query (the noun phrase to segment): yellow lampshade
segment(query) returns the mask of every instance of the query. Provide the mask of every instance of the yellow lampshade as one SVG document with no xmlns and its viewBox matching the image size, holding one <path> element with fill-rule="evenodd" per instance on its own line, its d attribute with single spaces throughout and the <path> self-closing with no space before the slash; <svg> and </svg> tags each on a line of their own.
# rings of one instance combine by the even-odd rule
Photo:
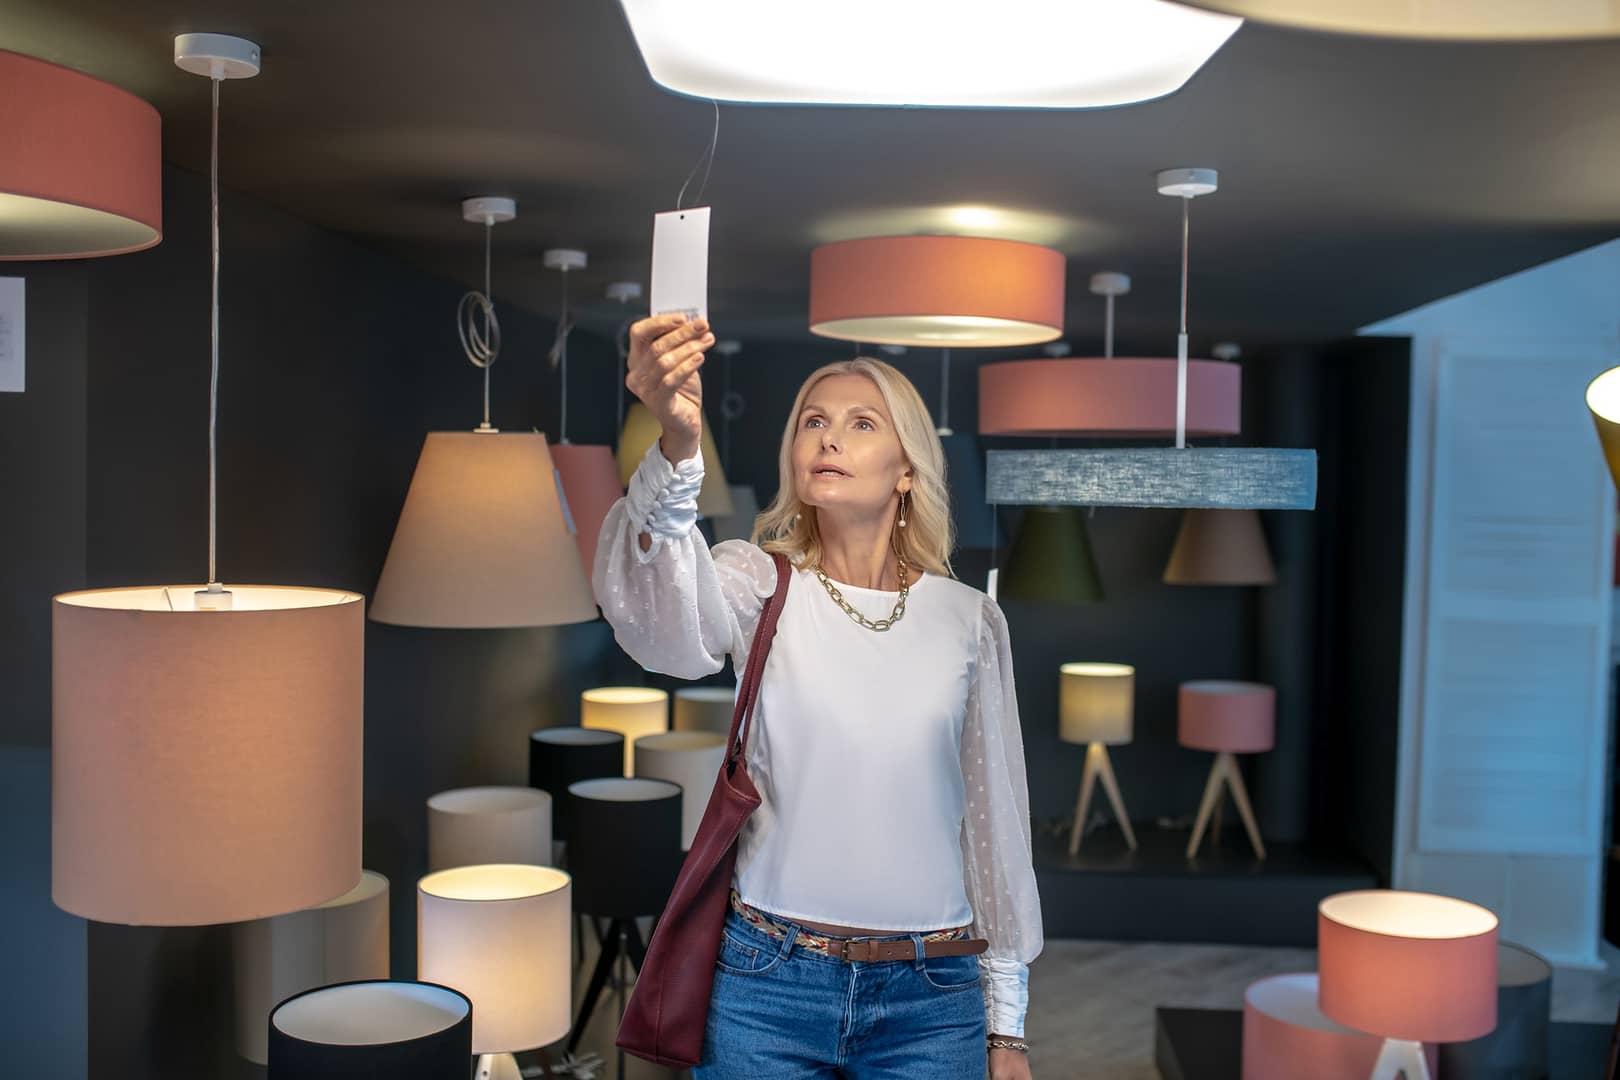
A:
<svg viewBox="0 0 1620 1080">
<path fill-rule="evenodd" d="M 1589 384 L 1586 396 L 1586 402 L 1595 424 L 1599 440 L 1614 482 L 1620 487 L 1620 366 L 1603 372 Z"/>
<path fill-rule="evenodd" d="M 1122 745 L 1131 742 L 1133 735 L 1134 689 L 1135 668 L 1129 665 L 1110 663 L 1066 663 L 1060 669 L 1060 737 L 1063 741 L 1082 744 Z"/>
<path fill-rule="evenodd" d="M 1271 585 L 1276 583 L 1276 574 L 1258 512 L 1252 509 L 1227 509 L 1193 508 L 1185 511 L 1177 538 L 1163 576 L 1164 583 L 1176 585 Z"/>
<path fill-rule="evenodd" d="M 197 585 L 85 591 L 58 595 L 53 602 L 52 895 L 58 907 L 87 919 L 134 925 L 202 925 L 265 918 L 319 905 L 352 889 L 361 878 L 364 598 L 348 591 L 231 585 L 231 610 L 196 610 Z"/>
<path fill-rule="evenodd" d="M 634 776 L 634 741 L 642 736 L 668 731 L 668 695 L 664 690 L 638 687 L 605 687 L 586 690 L 581 697 L 581 727 L 618 732 L 624 736 L 624 778 Z"/>
<path fill-rule="evenodd" d="M 409 626 L 451 628 L 531 627 L 591 621 L 597 608 L 575 542 L 563 518 L 555 473 L 544 434 L 535 433 L 432 432 L 427 436 L 379 581 L 369 616 L 375 621 Z"/>
<path fill-rule="evenodd" d="M 572 921 L 572 882 L 569 875 L 556 869 L 514 864 L 496 864 L 454 868 L 423 876 L 418 885 L 418 979 L 456 989 L 473 1001 L 473 1054 L 511 1054 L 543 1046 L 564 1037 L 571 1027 Z"/>
<path fill-rule="evenodd" d="M 620 481 L 627 487 L 637 468 L 650 448 L 662 434 L 662 426 L 642 402 L 634 402 L 628 410 L 617 453 Z M 701 456 L 705 474 L 698 498 L 698 513 L 707 518 L 719 518 L 731 516 L 735 510 L 710 426 L 705 419 L 701 436 Z"/>
<path fill-rule="evenodd" d="M 235 924 L 233 934 L 238 1054 L 262 1066 L 268 1062 L 268 1017 L 277 1004 L 305 990 L 337 983 L 389 978 L 389 882 L 383 875 L 366 870 L 359 885 L 342 896 L 319 906 L 283 916 Z"/>
</svg>

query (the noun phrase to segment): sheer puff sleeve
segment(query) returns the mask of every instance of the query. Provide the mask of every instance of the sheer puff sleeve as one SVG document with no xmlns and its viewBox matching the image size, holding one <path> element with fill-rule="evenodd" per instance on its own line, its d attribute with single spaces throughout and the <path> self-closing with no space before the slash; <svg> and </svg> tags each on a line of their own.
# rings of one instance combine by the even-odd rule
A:
<svg viewBox="0 0 1620 1080">
<path fill-rule="evenodd" d="M 1008 635 L 1004 616 L 994 601 L 985 598 L 976 665 L 961 740 L 961 763 L 967 799 L 961 839 L 965 885 L 973 912 L 975 933 L 989 941 L 980 961 L 989 1033 L 1021 1038 L 1027 1009 L 1028 965 L 1041 952 L 1044 942 L 1041 912 L 1033 865 L 1027 779 Z"/>
<path fill-rule="evenodd" d="M 743 541 L 727 541 L 710 550 L 696 526 L 696 500 L 704 475 L 700 456 L 671 466 L 655 441 L 631 480 L 627 496 L 611 507 L 601 527 L 593 574 L 595 597 L 622 648 L 645 669 L 690 679 L 718 673 L 730 653 L 737 671 L 742 670 L 761 610 L 777 584 L 774 562 L 762 549 Z M 642 551 L 641 534 L 651 539 Z"/>
</svg>

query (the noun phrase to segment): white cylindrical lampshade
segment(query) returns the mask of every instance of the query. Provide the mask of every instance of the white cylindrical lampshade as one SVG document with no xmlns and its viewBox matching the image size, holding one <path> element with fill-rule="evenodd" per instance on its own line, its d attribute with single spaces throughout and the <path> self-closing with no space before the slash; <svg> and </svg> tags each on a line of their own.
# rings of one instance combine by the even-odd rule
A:
<svg viewBox="0 0 1620 1080">
<path fill-rule="evenodd" d="M 358 887 L 330 902 L 287 915 L 235 924 L 233 934 L 237 1046 L 239 1055 L 262 1066 L 268 1061 L 267 1021 L 275 1005 L 307 989 L 339 983 L 384 979 L 389 975 L 389 883 L 383 875 L 366 870 Z"/>
<path fill-rule="evenodd" d="M 620 480 L 626 487 L 648 451 L 663 433 L 660 423 L 645 405 L 638 401 L 632 403 L 626 414 L 617 454 Z M 705 473 L 698 497 L 698 513 L 705 518 L 723 518 L 733 514 L 735 510 L 710 425 L 705 417 L 701 433 L 700 452 Z"/>
<path fill-rule="evenodd" d="M 572 921 L 571 877 L 559 870 L 534 866 L 495 864 L 448 869 L 424 876 L 418 887 L 418 935 L 419 979 L 457 989 L 473 1002 L 473 1054 L 513 1053 L 541 1047 L 565 1036 L 571 1027 Z"/>
<path fill-rule="evenodd" d="M 1122 745 L 1131 742 L 1133 735 L 1134 698 L 1134 666 L 1114 663 L 1066 663 L 1060 668 L 1060 736 L 1063 741 L 1084 744 Z"/>
<path fill-rule="evenodd" d="M 634 744 L 636 778 L 659 779 L 675 783 L 683 789 L 681 850 L 690 849 L 726 755 L 729 735 L 703 731 L 676 731 L 640 737 Z"/>
<path fill-rule="evenodd" d="M 549 447 L 563 490 L 577 545 L 587 578 L 592 574 L 600 528 L 607 512 L 624 493 L 618 479 L 617 465 L 611 448 L 607 446 L 561 444 Z"/>
<path fill-rule="evenodd" d="M 640 687 L 602 687 L 585 691 L 581 698 L 581 727 L 618 732 L 624 736 L 624 778 L 634 776 L 634 741 L 642 736 L 668 731 L 668 695 L 664 690 Z"/>
<path fill-rule="evenodd" d="M 673 719 L 672 729 L 676 731 L 707 731 L 729 736 L 735 706 L 736 688 L 702 686 L 678 689 L 674 696 Z"/>
<path fill-rule="evenodd" d="M 547 866 L 552 864 L 553 802 L 550 793 L 530 787 L 489 786 L 449 790 L 428 798 L 429 871 L 478 864 L 502 863 Z"/>
<path fill-rule="evenodd" d="M 375 621 L 410 626 L 448 628 L 499 628 L 545 626 L 594 620 L 597 610 L 577 546 L 564 521 L 552 459 L 544 435 L 536 433 L 432 432 L 426 438 L 377 587 L 369 616 Z"/>
<path fill-rule="evenodd" d="M 1318 934 L 1321 1011 L 1347 1027 L 1388 1038 L 1418 1042 L 1457 1042 L 1481 1037 L 1495 1028 L 1497 1003 L 1498 919 L 1484 907 L 1446 896 L 1394 890 L 1361 890 L 1330 896 L 1319 903 Z"/>
<path fill-rule="evenodd" d="M 349 592 L 285 587 L 231 586 L 232 610 L 195 610 L 198 585 L 84 591 L 59 595 L 53 602 L 52 896 L 69 913 L 104 922 L 152 925 L 196 925 L 244 921 L 299 911 L 342 895 L 361 879 L 364 598 Z"/>
</svg>

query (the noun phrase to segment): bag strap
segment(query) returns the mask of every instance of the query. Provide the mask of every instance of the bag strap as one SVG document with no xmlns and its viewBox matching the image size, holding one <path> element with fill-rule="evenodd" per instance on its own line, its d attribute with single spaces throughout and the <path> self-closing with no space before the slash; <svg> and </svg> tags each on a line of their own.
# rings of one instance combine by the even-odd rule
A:
<svg viewBox="0 0 1620 1080">
<path fill-rule="evenodd" d="M 728 775 L 745 753 L 750 723 L 766 661 L 792 576 L 792 568 L 786 556 L 780 553 L 773 553 L 777 577 L 775 590 L 762 610 L 750 650 L 743 680 L 737 696 L 729 737 L 730 749 L 726 764 Z"/>
</svg>

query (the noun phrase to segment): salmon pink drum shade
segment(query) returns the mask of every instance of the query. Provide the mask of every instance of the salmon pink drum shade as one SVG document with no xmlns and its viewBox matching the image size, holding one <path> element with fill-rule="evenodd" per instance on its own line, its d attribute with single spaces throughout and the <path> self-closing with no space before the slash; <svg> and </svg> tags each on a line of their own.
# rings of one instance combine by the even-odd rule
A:
<svg viewBox="0 0 1620 1080">
<path fill-rule="evenodd" d="M 549 448 L 559 477 L 586 576 L 592 573 L 600 528 L 608 510 L 625 493 L 619 482 L 618 469 L 613 450 L 606 446 L 560 444 Z"/>
<path fill-rule="evenodd" d="M 1230 681 L 1194 681 L 1181 684 L 1179 689 L 1178 740 L 1183 747 L 1214 752 L 1259 753 L 1273 749 L 1275 725 L 1275 689 L 1265 684 Z"/>
<path fill-rule="evenodd" d="M 364 619 L 362 598 L 355 593 L 287 587 L 231 586 L 232 610 L 194 610 L 195 585 L 86 591 L 59 595 L 53 602 L 52 895 L 59 908 L 88 919 L 134 925 L 194 925 L 236 922 L 279 915 L 324 903 L 349 891 L 361 881 L 362 748 Z"/>
<path fill-rule="evenodd" d="M 122 254 L 151 247 L 161 240 L 161 120 L 154 107 L 114 85 L 62 66 L 0 49 L 0 200 L 0 260 L 62 259 Z"/>
<path fill-rule="evenodd" d="M 1176 431 L 1177 363 L 1173 358 L 1066 358 L 1019 360 L 983 365 L 979 370 L 979 431 L 981 435 L 1042 436 L 1089 435 L 1123 437 L 1161 437 Z M 1227 361 L 1191 360 L 1188 366 L 1187 435 L 1197 437 L 1237 435 L 1241 430 L 1241 366 Z"/>
<path fill-rule="evenodd" d="M 1496 1025 L 1497 998 L 1498 918 L 1487 909 L 1461 900 L 1431 894 L 1390 890 L 1364 890 L 1330 896 L 1319 904 L 1318 933 L 1321 1007 L 1323 1014 L 1348 1027 L 1388 1038 L 1418 1042 L 1461 1042 L 1489 1034 Z"/>
<path fill-rule="evenodd" d="M 1372 1074 L 1382 1046 L 1382 1038 L 1346 1028 L 1321 1014 L 1317 973 L 1283 974 L 1250 984 L 1245 993 L 1242 1047 L 1242 1080 L 1364 1080 Z M 1438 1049 L 1432 1045 L 1424 1048 L 1432 1075 L 1437 1075 Z"/>
<path fill-rule="evenodd" d="M 810 329 L 816 335 L 864 343 L 948 347 L 1020 346 L 1048 342 L 1060 336 L 1063 328 L 1065 261 L 1059 252 L 1033 244 L 989 238 L 952 236 L 905 236 L 858 239 L 822 245 L 811 253 Z"/>
</svg>

